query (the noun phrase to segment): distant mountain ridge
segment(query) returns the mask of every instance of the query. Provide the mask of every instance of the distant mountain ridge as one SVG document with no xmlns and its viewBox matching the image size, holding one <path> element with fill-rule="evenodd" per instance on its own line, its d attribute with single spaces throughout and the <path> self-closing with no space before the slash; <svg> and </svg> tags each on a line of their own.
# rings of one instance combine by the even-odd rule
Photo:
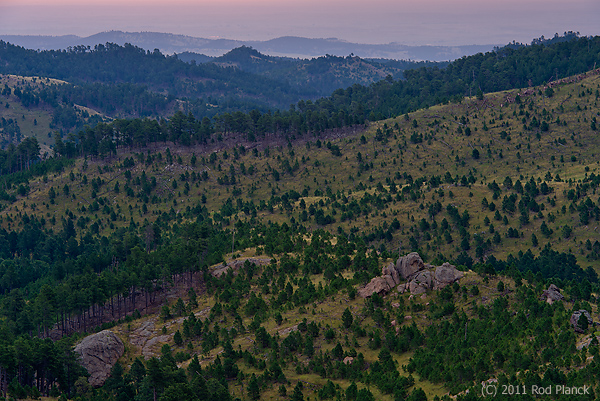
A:
<svg viewBox="0 0 600 401">
<path fill-rule="evenodd" d="M 414 60 L 447 61 L 482 52 L 490 51 L 498 44 L 450 46 L 409 46 L 398 43 L 378 44 L 363 44 L 347 42 L 336 38 L 308 38 L 289 36 L 276 38 L 265 41 L 243 41 L 228 39 L 211 39 L 166 33 L 152 32 L 136 32 L 108 31 L 85 37 L 72 35 L 52 36 L 18 35 L 0 35 L 0 39 L 29 49 L 50 50 L 64 49 L 81 45 L 88 46 L 109 42 L 121 45 L 128 43 L 149 50 L 159 49 L 163 53 L 169 54 L 189 52 L 198 53 L 213 57 L 220 56 L 236 48 L 243 46 L 251 47 L 266 55 L 299 58 L 310 58 L 328 55 L 343 56 L 353 54 L 362 58 L 379 58 L 401 60 Z"/>
<path fill-rule="evenodd" d="M 211 63 L 221 67 L 233 67 L 252 74 L 256 74 L 280 82 L 284 82 L 295 88 L 302 88 L 308 85 L 315 88 L 320 96 L 326 96 L 337 89 L 350 87 L 355 84 L 368 85 L 388 77 L 395 79 L 401 79 L 405 70 L 429 66 L 445 67 L 447 63 L 400 61 L 384 59 L 363 59 L 357 56 L 348 56 L 344 57 L 329 55 L 308 59 L 298 59 L 265 55 L 250 47 L 244 46 L 234 49 L 220 57 L 213 58 L 193 53 L 180 53 L 176 57 L 186 62 Z"/>
<path fill-rule="evenodd" d="M 400 79 L 404 70 L 435 65 L 443 68 L 447 63 L 420 62 L 387 60 L 383 63 L 354 56 L 339 57 L 329 55 L 311 59 L 284 58 L 265 55 L 250 47 L 242 46 L 216 58 L 192 53 L 182 53 L 175 56 L 166 56 L 158 51 L 148 51 L 130 44 L 122 46 L 112 43 L 95 45 L 91 48 L 81 45 L 62 50 L 37 51 L 0 41 L 0 85 L 9 84 L 1 90 L 7 102 L 0 115 L 13 120 L 3 132 L 18 134 L 19 128 L 15 119 L 28 113 L 41 122 L 27 127 L 26 133 L 38 135 L 42 141 L 47 140 L 46 134 L 53 129 L 62 131 L 79 130 L 86 124 L 94 125 L 103 118 L 97 112 L 109 118 L 146 117 L 168 117 L 181 108 L 197 117 L 213 117 L 219 114 L 248 112 L 252 110 L 263 112 L 276 109 L 283 110 L 300 101 L 311 101 L 331 95 L 335 91 L 357 85 L 369 85 L 385 78 Z M 42 115 L 33 116 L 30 110 L 37 109 L 41 102 L 52 110 L 38 110 Z M 46 80 L 37 81 L 38 76 L 64 82 L 60 87 Z"/>
</svg>

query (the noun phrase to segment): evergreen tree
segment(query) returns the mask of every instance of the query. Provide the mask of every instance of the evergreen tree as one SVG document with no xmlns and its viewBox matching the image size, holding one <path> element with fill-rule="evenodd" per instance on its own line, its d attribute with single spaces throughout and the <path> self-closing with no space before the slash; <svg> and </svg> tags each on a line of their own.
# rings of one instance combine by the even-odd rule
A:
<svg viewBox="0 0 600 401">
<path fill-rule="evenodd" d="M 346 390 L 346 400 L 351 401 L 352 401 L 356 400 L 358 393 L 358 389 L 356 383 L 353 381 L 350 385 Z"/>
<path fill-rule="evenodd" d="M 342 316 L 342 321 L 343 325 L 345 328 L 349 328 L 351 327 L 353 322 L 353 318 L 352 314 L 349 309 L 350 308 L 346 308 L 343 313 Z"/>
<path fill-rule="evenodd" d="M 303 389 L 303 386 L 300 380 L 294 388 L 294 390 L 290 399 L 292 401 L 304 401 L 302 389 Z"/>
<path fill-rule="evenodd" d="M 173 338 L 175 343 L 177 346 L 181 346 L 183 343 L 183 339 L 181 334 L 179 330 L 178 329 L 175 333 Z"/>
<path fill-rule="evenodd" d="M 260 399 L 260 387 L 257 379 L 255 374 L 253 373 L 249 381 L 248 386 L 248 390 L 247 388 L 249 398 L 253 400 L 257 400 Z"/>
</svg>

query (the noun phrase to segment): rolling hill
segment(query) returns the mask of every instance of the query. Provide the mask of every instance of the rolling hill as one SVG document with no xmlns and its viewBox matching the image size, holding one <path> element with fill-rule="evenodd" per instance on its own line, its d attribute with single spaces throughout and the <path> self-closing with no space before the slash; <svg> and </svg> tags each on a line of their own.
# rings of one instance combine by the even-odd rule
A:
<svg viewBox="0 0 600 401">
<path fill-rule="evenodd" d="M 198 118 L 215 116 L 238 111 L 248 112 L 255 109 L 264 112 L 287 108 L 301 100 L 312 100 L 329 95 L 335 90 L 358 84 L 366 85 L 389 76 L 399 79 L 404 69 L 427 64 L 413 62 L 386 64 L 363 60 L 357 57 L 326 57 L 309 60 L 293 60 L 265 56 L 250 48 L 240 48 L 212 61 L 197 65 L 184 62 L 175 57 L 166 57 L 159 52 L 149 53 L 130 45 L 120 46 L 112 44 L 100 45 L 93 49 L 78 47 L 69 51 L 39 52 L 28 50 L 3 42 L 0 48 L 0 58 L 4 63 L 1 69 L 3 83 L 2 102 L 14 106 L 9 113 L 6 109 L 1 115 L 16 122 L 15 116 L 31 115 L 40 125 L 25 127 L 27 135 L 37 136 L 39 143 L 52 144 L 54 130 L 65 136 L 70 132 L 74 133 L 86 126 L 116 118 L 146 117 L 167 118 L 179 110 L 192 113 Z"/>
<path fill-rule="evenodd" d="M 233 132 L 201 145 L 186 146 L 160 141 L 142 147 L 120 146 L 114 152 L 76 159 L 44 174 L 11 183 L 1 212 L 2 270 L 3 312 L 13 328 L 11 336 L 45 330 L 88 331 L 92 327 L 111 328 L 125 342 L 127 350 L 112 378 L 100 390 L 72 383 L 71 397 L 149 397 L 201 399 L 209 397 L 255 398 L 430 399 L 455 395 L 480 399 L 481 382 L 518 385 L 567 383 L 571 386 L 594 385 L 597 349 L 593 342 L 595 325 L 576 333 L 569 321 L 572 311 L 585 310 L 597 317 L 598 245 L 595 225 L 600 217 L 595 196 L 599 175 L 597 125 L 600 71 L 595 70 L 536 87 L 493 93 L 421 110 L 359 128 L 252 142 Z M 438 266 L 447 260 L 463 271 L 464 277 L 446 289 L 409 294 L 394 290 L 364 299 L 356 293 L 388 264 L 413 250 L 427 263 Z M 551 282 L 566 298 L 551 305 L 539 298 Z M 12 320 L 9 305 L 20 305 L 21 320 Z M 122 322 L 101 324 L 103 315 Z"/>
</svg>

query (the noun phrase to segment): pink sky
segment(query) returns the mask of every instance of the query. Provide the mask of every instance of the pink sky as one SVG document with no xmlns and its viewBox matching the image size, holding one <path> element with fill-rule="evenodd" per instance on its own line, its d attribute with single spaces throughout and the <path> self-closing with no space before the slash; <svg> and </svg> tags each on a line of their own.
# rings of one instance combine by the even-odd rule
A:
<svg viewBox="0 0 600 401">
<path fill-rule="evenodd" d="M 600 34 L 597 20 L 600 15 L 600 0 L 594 0 L 395 0 L 358 1 L 326 0 L 293 1 L 289 0 L 167 0 L 0 0 L 0 34 L 62 35 L 67 34 L 86 36 L 109 30 L 169 32 L 199 37 L 220 37 L 244 40 L 264 40 L 287 35 L 311 37 L 335 37 L 353 42 L 372 43 L 438 44 L 443 45 L 506 43 L 513 40 L 527 42 L 542 35 L 548 36 L 570 30 L 577 31 L 584 35 Z"/>
</svg>

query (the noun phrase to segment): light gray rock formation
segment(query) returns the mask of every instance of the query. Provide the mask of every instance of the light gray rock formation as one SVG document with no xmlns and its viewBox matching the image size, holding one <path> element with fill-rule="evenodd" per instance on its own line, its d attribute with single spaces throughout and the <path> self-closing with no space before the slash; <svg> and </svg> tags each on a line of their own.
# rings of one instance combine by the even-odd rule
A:
<svg viewBox="0 0 600 401">
<path fill-rule="evenodd" d="M 374 278 L 364 287 L 358 290 L 359 295 L 364 298 L 369 298 L 375 293 L 382 295 L 385 294 L 392 288 L 386 278 L 380 276 Z"/>
<path fill-rule="evenodd" d="M 397 284 L 394 280 L 392 276 L 390 275 L 383 275 L 385 276 L 381 276 L 386 280 L 386 282 L 388 285 L 388 290 L 394 288 Z"/>
<path fill-rule="evenodd" d="M 409 284 L 409 289 L 411 294 L 415 295 L 422 294 L 427 292 L 427 287 L 418 282 L 413 280 Z"/>
<path fill-rule="evenodd" d="M 446 262 L 435 269 L 434 280 L 434 289 L 440 289 L 444 287 L 457 281 L 464 276 L 464 273 L 460 271 L 454 266 Z"/>
<path fill-rule="evenodd" d="M 582 327 L 580 324 L 580 319 L 583 314 L 587 318 L 588 326 L 588 327 L 592 325 L 594 323 L 590 314 L 587 310 L 579 310 L 574 312 L 573 313 L 570 319 L 570 323 L 575 330 L 577 332 L 582 333 L 584 332 L 586 327 Z"/>
<path fill-rule="evenodd" d="M 406 280 L 412 277 L 416 273 L 421 270 L 425 268 L 423 261 L 418 253 L 412 252 L 405 256 L 398 259 L 395 266 L 401 278 Z"/>
<path fill-rule="evenodd" d="M 88 381 L 92 386 L 97 387 L 102 386 L 110 375 L 111 370 L 117 361 L 123 354 L 124 350 L 124 346 L 121 340 L 112 332 L 108 330 L 105 330 L 100 332 L 86 337 L 75 347 L 74 352 L 78 355 L 80 362 L 90 375 Z"/>
<path fill-rule="evenodd" d="M 429 270 L 424 270 L 418 272 L 410 282 L 411 293 L 415 294 L 418 293 L 422 293 L 423 291 L 412 292 L 412 288 L 415 286 L 422 287 L 425 291 L 429 290 L 433 288 L 434 273 Z"/>
<path fill-rule="evenodd" d="M 541 300 L 545 300 L 547 303 L 551 304 L 557 301 L 561 301 L 564 300 L 564 296 L 560 293 L 560 289 L 555 285 L 551 284 L 548 289 L 549 290 L 544 290 L 540 298 Z"/>
<path fill-rule="evenodd" d="M 213 276 L 218 278 L 227 273 L 231 269 L 234 275 L 237 275 L 238 271 L 244 267 L 246 262 L 256 264 L 257 266 L 261 266 L 266 265 L 270 263 L 271 259 L 259 258 L 248 258 L 246 259 L 238 259 L 230 261 L 225 265 L 218 266 L 211 271 L 211 273 Z"/>
<path fill-rule="evenodd" d="M 390 263 L 389 265 L 384 267 L 382 270 L 382 274 L 383 276 L 390 275 L 395 284 L 393 285 L 396 285 L 400 283 L 400 276 L 394 264 Z"/>
<path fill-rule="evenodd" d="M 403 293 L 409 291 L 413 294 L 422 294 L 432 289 L 440 289 L 461 279 L 465 275 L 451 264 L 447 263 L 437 267 L 424 263 L 418 253 L 412 252 L 405 256 L 399 258 L 394 266 L 393 262 L 382 268 L 381 276 L 374 278 L 364 287 L 358 290 L 359 295 L 365 298 L 371 297 L 373 293 L 384 295 L 397 286 L 398 292 Z M 400 282 L 407 279 L 406 283 Z"/>
</svg>

